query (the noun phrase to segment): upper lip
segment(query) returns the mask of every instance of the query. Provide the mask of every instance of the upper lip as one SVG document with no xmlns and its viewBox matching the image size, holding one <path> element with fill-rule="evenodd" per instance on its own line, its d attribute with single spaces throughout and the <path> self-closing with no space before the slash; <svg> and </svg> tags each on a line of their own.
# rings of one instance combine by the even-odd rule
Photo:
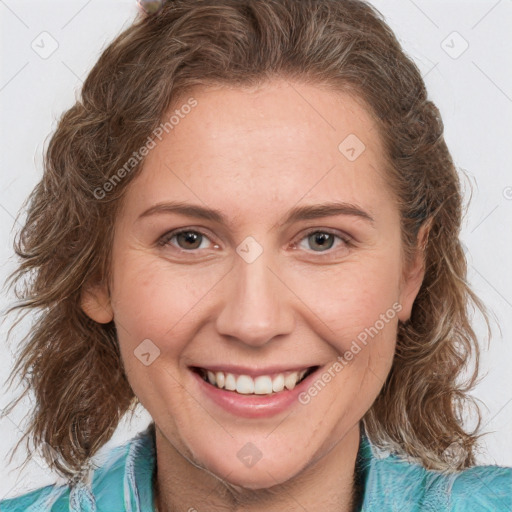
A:
<svg viewBox="0 0 512 512">
<path fill-rule="evenodd" d="M 213 372 L 219 372 L 230 373 L 240 375 L 247 375 L 253 377 L 257 377 L 263 375 L 271 375 L 275 374 L 306 370 L 313 367 L 317 368 L 321 365 L 315 365 L 304 363 L 306 364 L 298 364 L 261 367 L 251 367 L 247 366 L 219 364 L 219 365 L 214 364 L 196 365 L 191 366 L 192 369 L 196 368 L 197 369 L 209 370 Z"/>
</svg>

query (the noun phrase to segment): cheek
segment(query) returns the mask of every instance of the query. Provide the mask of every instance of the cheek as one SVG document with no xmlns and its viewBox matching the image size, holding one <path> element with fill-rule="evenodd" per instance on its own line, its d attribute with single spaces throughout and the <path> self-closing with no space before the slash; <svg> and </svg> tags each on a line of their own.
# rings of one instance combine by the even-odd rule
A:
<svg viewBox="0 0 512 512">
<path fill-rule="evenodd" d="M 183 406 L 184 395 L 180 391 L 180 359 L 185 349 L 205 320 L 203 302 L 219 279 L 214 273 L 196 266 L 181 267 L 161 258 L 150 257 L 146 254 L 126 251 L 126 256 L 118 259 L 114 270 L 113 305 L 114 315 L 124 367 L 131 386 L 141 403 L 154 414 Z"/>
<path fill-rule="evenodd" d="M 339 424 L 339 434 L 347 424 L 338 422 L 340 415 L 350 422 L 362 417 L 370 407 L 384 384 L 391 368 L 395 351 L 398 315 L 402 308 L 398 301 L 399 268 L 391 257 L 388 265 L 357 262 L 352 265 L 340 265 L 338 269 L 323 273 L 317 273 L 316 278 L 302 274 L 301 281 L 297 283 L 297 289 L 301 290 L 301 297 L 307 297 L 307 306 L 312 313 L 306 318 L 310 328 L 332 348 L 332 361 L 320 378 L 326 381 L 331 392 L 324 394 L 317 392 L 324 384 L 314 382 L 308 390 L 305 400 L 316 400 L 319 408 L 328 408 L 332 413 L 332 424 Z"/>
<path fill-rule="evenodd" d="M 398 313 L 401 308 L 397 301 L 399 297 L 399 266 L 392 257 L 386 262 L 385 255 L 382 257 L 348 262 L 319 271 L 309 270 L 305 272 L 297 273 L 293 276 L 295 289 L 300 290 L 300 298 L 311 311 L 311 322 L 316 317 L 315 323 L 325 339 L 329 341 L 340 351 L 346 350 L 352 340 L 358 337 L 364 338 L 364 333 L 375 325 L 381 336 L 393 335 L 398 321 Z"/>
<path fill-rule="evenodd" d="M 191 330 L 197 328 L 200 320 L 201 303 L 222 277 L 217 271 L 213 272 L 206 266 L 180 266 L 165 260 L 134 255 L 120 260 L 114 275 L 115 289 L 113 305 L 116 322 L 120 325 L 123 338 L 131 344 L 136 344 L 147 338 L 152 339 L 162 344 L 165 339 L 172 339 L 174 343 L 166 345 L 165 350 L 178 350 L 181 342 L 191 335 Z"/>
</svg>

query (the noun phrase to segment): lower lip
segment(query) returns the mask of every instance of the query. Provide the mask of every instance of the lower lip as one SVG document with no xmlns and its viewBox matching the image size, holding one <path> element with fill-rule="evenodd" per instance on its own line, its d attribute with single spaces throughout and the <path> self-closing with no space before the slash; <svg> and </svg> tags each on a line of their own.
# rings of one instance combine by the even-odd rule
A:
<svg viewBox="0 0 512 512">
<path fill-rule="evenodd" d="M 255 418 L 270 417 L 278 414 L 290 408 L 293 404 L 298 403 L 298 395 L 307 389 L 311 380 L 314 379 L 318 369 L 303 379 L 293 390 L 284 390 L 270 395 L 240 394 L 236 392 L 224 390 L 208 383 L 196 372 L 190 370 L 199 385 L 200 392 L 204 394 L 209 399 L 228 412 L 238 417 Z"/>
</svg>

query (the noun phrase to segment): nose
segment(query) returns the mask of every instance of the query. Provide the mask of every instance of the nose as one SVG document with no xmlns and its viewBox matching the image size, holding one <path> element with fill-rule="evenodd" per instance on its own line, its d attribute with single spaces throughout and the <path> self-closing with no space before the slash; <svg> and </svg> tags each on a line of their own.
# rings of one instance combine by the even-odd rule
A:
<svg viewBox="0 0 512 512">
<path fill-rule="evenodd" d="M 249 263 L 237 255 L 234 266 L 229 274 L 222 309 L 217 318 L 216 325 L 219 334 L 235 339 L 242 343 L 256 347 L 264 345 L 277 336 L 291 333 L 294 326 L 294 318 L 290 299 L 293 295 L 274 268 L 267 253 L 265 251 L 253 262 Z"/>
</svg>

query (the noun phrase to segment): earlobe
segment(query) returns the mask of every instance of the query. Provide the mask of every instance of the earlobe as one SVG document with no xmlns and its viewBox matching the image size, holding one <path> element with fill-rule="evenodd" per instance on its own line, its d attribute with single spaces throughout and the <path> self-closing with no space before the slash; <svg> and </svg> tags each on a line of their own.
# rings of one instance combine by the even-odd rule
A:
<svg viewBox="0 0 512 512">
<path fill-rule="evenodd" d="M 425 265 L 426 249 L 428 242 L 428 238 L 432 223 L 432 219 L 428 219 L 421 227 L 418 233 L 416 253 L 413 260 L 405 273 L 404 272 L 402 287 L 400 295 L 400 303 L 402 307 L 398 317 L 401 322 L 405 322 L 410 318 L 413 304 L 420 290 L 425 274 Z"/>
<path fill-rule="evenodd" d="M 81 300 L 80 304 L 82 309 L 90 318 L 98 323 L 106 324 L 113 320 L 113 313 L 108 292 L 103 286 L 97 285 L 95 286 L 89 286 L 82 291 Z"/>
</svg>

